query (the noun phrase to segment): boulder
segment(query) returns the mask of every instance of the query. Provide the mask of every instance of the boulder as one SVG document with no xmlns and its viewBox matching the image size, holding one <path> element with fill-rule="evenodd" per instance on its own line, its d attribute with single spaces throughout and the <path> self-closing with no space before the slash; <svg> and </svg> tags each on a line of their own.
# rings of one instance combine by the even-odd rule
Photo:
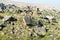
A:
<svg viewBox="0 0 60 40">
<path fill-rule="evenodd" d="M 6 7 L 7 10 L 5 10 L 11 13 L 15 13 L 15 10 L 16 6 L 14 5 L 8 4 L 10 5 L 6 5 L 7 9 Z"/>
<path fill-rule="evenodd" d="M 7 21 L 12 22 L 17 21 L 17 19 L 11 16 L 7 16 L 1 20 L 3 21 Z"/>
<path fill-rule="evenodd" d="M 0 25 L 0 30 L 3 30 L 4 27 L 7 27 L 3 24 Z"/>
<path fill-rule="evenodd" d="M 33 26 L 37 24 L 38 22 L 38 21 L 30 16 L 25 16 L 24 19 L 25 24 L 29 26 Z"/>
<path fill-rule="evenodd" d="M 6 8 L 6 5 L 2 3 L 0 3 L 0 13 L 4 12 Z"/>
<path fill-rule="evenodd" d="M 8 9 L 13 8 L 13 9 L 17 7 L 14 5 L 9 4 L 7 5 L 6 5 Z"/>
<path fill-rule="evenodd" d="M 24 11 L 26 13 L 32 13 L 33 15 L 33 12 L 30 6 L 27 6 L 26 10 L 25 8 Z"/>
<path fill-rule="evenodd" d="M 30 6 L 27 6 L 28 12 L 32 12 L 32 11 Z"/>
<path fill-rule="evenodd" d="M 53 18 L 52 21 L 54 23 L 58 23 L 56 20 L 56 18 Z"/>
<path fill-rule="evenodd" d="M 24 19 L 25 24 L 29 26 L 34 26 L 39 25 L 37 26 L 42 27 L 43 25 L 43 23 L 39 20 L 32 18 L 34 17 L 29 16 L 25 16 Z"/>
<path fill-rule="evenodd" d="M 51 20 L 55 17 L 53 16 L 46 16 L 46 19 L 47 17 L 50 21 Z"/>
<path fill-rule="evenodd" d="M 50 23 L 54 21 L 55 21 L 55 17 L 53 16 L 43 16 L 45 17 L 41 17 Z"/>
<path fill-rule="evenodd" d="M 17 10 L 17 13 L 22 13 L 24 11 L 22 10 Z"/>
<path fill-rule="evenodd" d="M 16 6 L 14 5 L 10 5 L 9 8 L 16 8 Z"/>
<path fill-rule="evenodd" d="M 34 29 L 35 33 L 41 35 L 45 35 L 46 34 L 46 30 L 45 27 L 35 27 Z"/>
<path fill-rule="evenodd" d="M 38 27 L 42 27 L 43 25 L 44 24 L 40 21 L 38 21 Z"/>
</svg>

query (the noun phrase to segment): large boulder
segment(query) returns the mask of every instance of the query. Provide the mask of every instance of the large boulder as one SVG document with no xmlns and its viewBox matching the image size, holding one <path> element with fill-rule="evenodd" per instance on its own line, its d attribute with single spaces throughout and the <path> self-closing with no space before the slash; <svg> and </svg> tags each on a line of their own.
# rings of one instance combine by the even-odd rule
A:
<svg viewBox="0 0 60 40">
<path fill-rule="evenodd" d="M 46 16 L 46 19 L 47 17 L 50 21 L 51 20 L 55 17 L 53 16 Z"/>
<path fill-rule="evenodd" d="M 43 23 L 41 21 L 34 18 L 30 16 L 25 16 L 24 19 L 25 24 L 29 26 L 34 26 L 38 25 L 40 27 L 44 26 L 43 25 Z"/>
<path fill-rule="evenodd" d="M 7 16 L 1 20 L 3 21 L 7 21 L 12 22 L 17 21 L 17 19 L 11 16 Z"/>
<path fill-rule="evenodd" d="M 33 26 L 39 23 L 38 22 L 38 21 L 30 16 L 25 16 L 24 19 L 25 24 L 29 26 Z"/>
<path fill-rule="evenodd" d="M 45 27 L 37 27 L 37 25 L 34 29 L 35 33 L 39 35 L 45 35 L 46 34 L 46 30 Z"/>
<path fill-rule="evenodd" d="M 50 16 L 46 15 L 48 16 L 42 16 L 40 17 L 46 20 L 44 21 L 48 21 L 50 23 L 57 20 L 56 19 L 54 16 Z"/>
</svg>

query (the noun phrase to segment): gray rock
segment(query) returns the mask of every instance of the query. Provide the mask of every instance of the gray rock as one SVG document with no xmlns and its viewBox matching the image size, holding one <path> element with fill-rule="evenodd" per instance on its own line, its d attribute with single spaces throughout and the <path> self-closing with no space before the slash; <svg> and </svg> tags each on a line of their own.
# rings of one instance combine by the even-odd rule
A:
<svg viewBox="0 0 60 40">
<path fill-rule="evenodd" d="M 10 4 L 5 6 L 7 7 L 6 10 L 7 8 L 6 12 L 7 11 L 10 13 L 15 13 L 15 11 L 14 11 L 16 7 L 17 6 L 13 5 Z"/>
<path fill-rule="evenodd" d="M 17 21 L 17 19 L 11 16 L 7 16 L 1 20 L 4 22 L 7 21 L 12 22 Z"/>
<path fill-rule="evenodd" d="M 40 35 L 45 35 L 46 33 L 45 27 L 35 27 L 34 29 L 35 33 L 39 34 Z"/>
<path fill-rule="evenodd" d="M 33 26 L 37 24 L 38 22 L 36 19 L 32 18 L 30 17 L 32 16 L 26 16 L 25 15 L 24 20 L 26 24 L 26 25 L 31 26 Z"/>
<path fill-rule="evenodd" d="M 41 17 L 41 18 L 46 19 L 44 20 L 50 23 L 55 22 L 56 22 L 56 18 L 53 16 L 47 16 L 49 15 Z"/>
<path fill-rule="evenodd" d="M 47 17 L 50 21 L 51 20 L 55 17 L 53 16 L 46 16 L 46 19 Z"/>
</svg>

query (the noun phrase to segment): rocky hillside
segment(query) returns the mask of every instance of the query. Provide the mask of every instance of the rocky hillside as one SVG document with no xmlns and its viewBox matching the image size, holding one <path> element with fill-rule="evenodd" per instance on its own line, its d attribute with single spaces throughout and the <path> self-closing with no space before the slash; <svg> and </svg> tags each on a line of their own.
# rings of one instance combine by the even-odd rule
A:
<svg viewBox="0 0 60 40">
<path fill-rule="evenodd" d="M 29 5 L 18 7 L 17 5 L 11 4 L 7 4 L 6 6 L 6 2 L 4 5 L 4 3 L 0 3 L 0 40 L 60 40 L 60 9 L 52 8 L 43 8 L 35 6 Z M 24 3 L 24 5 L 25 5 L 25 4 Z"/>
</svg>

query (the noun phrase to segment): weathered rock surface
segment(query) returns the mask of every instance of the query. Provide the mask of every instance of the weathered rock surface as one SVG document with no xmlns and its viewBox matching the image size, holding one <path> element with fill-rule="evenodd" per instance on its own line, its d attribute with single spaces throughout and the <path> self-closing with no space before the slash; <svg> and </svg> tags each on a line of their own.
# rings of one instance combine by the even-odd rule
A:
<svg viewBox="0 0 60 40">
<path fill-rule="evenodd" d="M 40 35 L 45 35 L 46 34 L 46 30 L 45 27 L 35 27 L 34 29 L 35 33 L 39 34 Z"/>
<path fill-rule="evenodd" d="M 38 21 L 36 19 L 32 18 L 30 17 L 32 16 L 25 16 L 24 19 L 25 23 L 29 26 L 32 26 L 37 25 Z"/>
</svg>

